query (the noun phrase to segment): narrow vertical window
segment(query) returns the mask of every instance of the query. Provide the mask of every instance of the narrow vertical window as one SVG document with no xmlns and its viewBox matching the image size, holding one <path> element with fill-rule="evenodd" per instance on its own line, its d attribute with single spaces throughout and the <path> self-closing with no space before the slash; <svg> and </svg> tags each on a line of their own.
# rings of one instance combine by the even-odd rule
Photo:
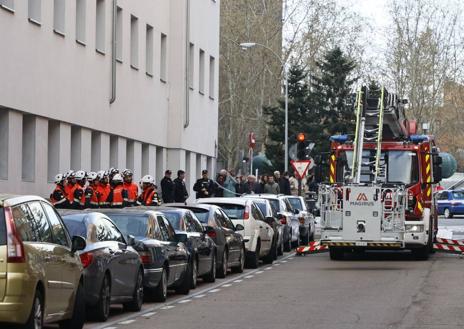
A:
<svg viewBox="0 0 464 329">
<path fill-rule="evenodd" d="M 135 154 L 135 144 L 133 140 L 128 140 L 126 144 L 126 167 L 132 170 L 134 169 L 134 165 L 135 161 L 134 162 Z"/>
<path fill-rule="evenodd" d="M 0 179 L 8 179 L 8 173 L 9 145 L 8 147 L 9 141 L 9 110 L 0 110 L 0 168 Z"/>
<path fill-rule="evenodd" d="M 97 52 L 99 52 L 103 54 L 105 53 L 105 0 L 97 0 L 96 5 L 96 48 Z"/>
<path fill-rule="evenodd" d="M 28 15 L 29 21 L 36 24 L 41 25 L 41 0 L 28 0 Z"/>
<path fill-rule="evenodd" d="M 85 46 L 86 38 L 86 0 L 76 0 L 76 41 L 81 44 Z"/>
<path fill-rule="evenodd" d="M 36 145 L 36 120 L 35 116 L 31 115 L 23 115 L 22 130 L 22 181 L 33 182 L 35 179 L 35 171 L 36 151 L 35 153 Z"/>
<path fill-rule="evenodd" d="M 160 56 L 160 77 L 161 81 L 166 82 L 167 80 L 167 37 L 165 34 L 161 34 Z"/>
<path fill-rule="evenodd" d="M 138 69 L 138 55 L 139 57 L 138 48 L 138 18 L 134 16 L 131 15 L 131 37 L 130 41 L 131 49 L 131 67 L 135 69 Z"/>
<path fill-rule="evenodd" d="M 47 154 L 48 163 L 47 170 L 48 182 L 53 182 L 55 175 L 59 172 L 60 152 L 59 153 L 60 147 L 60 122 L 50 120 L 48 123 L 48 156 Z"/>
<path fill-rule="evenodd" d="M 212 99 L 216 98 L 215 97 L 215 58 L 212 56 L 210 56 L 209 67 L 209 97 Z"/>
<path fill-rule="evenodd" d="M 7 10 L 11 12 L 14 12 L 14 0 L 0 0 L 0 7 Z"/>
<path fill-rule="evenodd" d="M 142 144 L 142 174 L 144 175 L 149 173 L 150 164 L 149 149 L 149 144 Z"/>
<path fill-rule="evenodd" d="M 122 38 L 123 30 L 123 12 L 122 8 L 118 7 L 117 7 L 116 28 L 116 59 L 121 62 L 122 62 L 123 58 L 123 36 Z"/>
<path fill-rule="evenodd" d="M 195 60 L 194 51 L 194 45 L 195 44 L 191 43 L 189 45 L 189 65 L 188 74 L 189 88 L 194 89 L 194 58 Z"/>
<path fill-rule="evenodd" d="M 91 138 L 91 170 L 96 172 L 97 171 L 101 170 L 101 154 L 102 142 L 101 133 L 96 131 L 92 131 Z"/>
<path fill-rule="evenodd" d="M 153 52 L 154 48 L 153 39 L 153 27 L 149 25 L 146 25 L 146 71 L 147 75 L 152 76 L 153 76 Z"/>
<path fill-rule="evenodd" d="M 64 35 L 65 31 L 65 0 L 54 0 L 54 32 L 55 32 L 61 35 Z"/>
<path fill-rule="evenodd" d="M 202 94 L 204 94 L 205 82 L 205 52 L 201 49 L 200 48 L 199 59 L 199 92 Z"/>
</svg>

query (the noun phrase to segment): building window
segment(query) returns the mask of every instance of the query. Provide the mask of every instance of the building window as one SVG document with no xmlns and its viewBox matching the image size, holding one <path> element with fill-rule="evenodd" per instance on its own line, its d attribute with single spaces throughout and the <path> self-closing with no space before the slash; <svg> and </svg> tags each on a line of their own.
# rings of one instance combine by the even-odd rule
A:
<svg viewBox="0 0 464 329">
<path fill-rule="evenodd" d="M 209 69 L 209 97 L 212 99 L 216 98 L 215 97 L 215 58 L 212 56 L 210 56 Z"/>
<path fill-rule="evenodd" d="M 160 55 L 160 77 L 161 81 L 166 82 L 167 80 L 167 35 L 163 34 L 161 34 Z"/>
<path fill-rule="evenodd" d="M 118 7 L 117 7 L 116 28 L 116 59 L 120 62 L 122 62 L 123 58 L 123 12 L 122 8 Z"/>
<path fill-rule="evenodd" d="M 191 43 L 189 45 L 189 68 L 188 72 L 189 88 L 194 89 L 194 62 L 195 58 L 194 53 L 194 45 L 195 44 Z"/>
<path fill-rule="evenodd" d="M 36 24 L 41 25 L 41 0 L 28 0 L 28 15 L 29 21 Z"/>
<path fill-rule="evenodd" d="M 138 69 L 138 59 L 139 55 L 138 48 L 139 47 L 138 40 L 138 18 L 134 16 L 131 15 L 131 37 L 130 41 L 131 51 L 131 67 L 135 69 Z"/>
<path fill-rule="evenodd" d="M 54 32 L 64 36 L 65 32 L 65 0 L 54 0 Z"/>
<path fill-rule="evenodd" d="M 22 130 L 22 180 L 28 182 L 34 182 L 35 178 L 35 161 L 36 156 L 35 151 L 36 147 L 36 120 L 35 116 L 31 115 L 23 115 Z"/>
<path fill-rule="evenodd" d="M 96 5 L 96 48 L 97 52 L 104 54 L 105 52 L 105 0 L 97 0 Z"/>
<path fill-rule="evenodd" d="M 81 44 L 85 46 L 86 38 L 86 0 L 76 0 L 76 41 Z"/>
<path fill-rule="evenodd" d="M 9 110 L 0 110 L 0 179 L 8 179 L 8 170 L 9 148 L 8 146 L 9 142 Z"/>
<path fill-rule="evenodd" d="M 0 0 L 0 7 L 14 13 L 14 0 Z"/>
<path fill-rule="evenodd" d="M 201 49 L 200 48 L 199 59 L 199 92 L 202 94 L 204 94 L 205 82 L 205 52 Z"/>
<path fill-rule="evenodd" d="M 146 74 L 152 77 L 153 75 L 153 56 L 154 52 L 153 35 L 153 27 L 149 25 L 146 25 Z"/>
</svg>

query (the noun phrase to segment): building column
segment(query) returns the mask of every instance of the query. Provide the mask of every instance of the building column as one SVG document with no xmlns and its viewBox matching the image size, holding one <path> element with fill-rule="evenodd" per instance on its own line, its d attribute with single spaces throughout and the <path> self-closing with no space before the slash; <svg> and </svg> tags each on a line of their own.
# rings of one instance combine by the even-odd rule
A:
<svg viewBox="0 0 464 329">
<path fill-rule="evenodd" d="M 134 181 L 137 182 L 139 181 L 143 174 L 142 171 L 142 144 L 139 142 L 134 141 L 133 148 L 133 168 L 128 168 L 133 170 L 134 174 Z"/>
<path fill-rule="evenodd" d="M 92 134 L 91 130 L 85 128 L 81 128 L 81 169 L 86 171 L 90 171 L 92 166 L 91 166 L 92 144 Z"/>
<path fill-rule="evenodd" d="M 59 125 L 59 133 L 58 131 L 59 138 L 59 142 L 58 153 L 58 161 L 59 162 L 58 169 L 58 173 L 65 173 L 71 169 L 71 125 L 66 123 L 60 122 Z M 54 149 L 50 151 L 55 152 Z"/>
<path fill-rule="evenodd" d="M 189 192 L 189 196 L 188 201 L 191 202 L 195 200 L 195 192 L 193 191 L 193 187 L 197 179 L 196 172 L 197 174 L 197 154 L 192 152 L 190 152 L 190 156 L 188 158 L 186 171 L 187 173 L 186 177 L 186 181 L 187 191 Z"/>
<path fill-rule="evenodd" d="M 157 147 L 156 150 L 156 162 L 155 179 L 157 180 L 161 180 L 163 176 L 164 178 L 164 173 L 167 168 L 167 152 L 166 148 L 161 147 Z"/>
<path fill-rule="evenodd" d="M 35 176 L 34 193 L 38 195 L 46 195 L 50 193 L 50 189 L 52 186 L 52 184 L 48 184 L 48 143 L 44 142 L 48 140 L 48 120 L 37 116 L 36 121 L 36 135 L 35 170 L 36 174 Z M 27 192 L 31 194 L 31 191 Z"/>
</svg>

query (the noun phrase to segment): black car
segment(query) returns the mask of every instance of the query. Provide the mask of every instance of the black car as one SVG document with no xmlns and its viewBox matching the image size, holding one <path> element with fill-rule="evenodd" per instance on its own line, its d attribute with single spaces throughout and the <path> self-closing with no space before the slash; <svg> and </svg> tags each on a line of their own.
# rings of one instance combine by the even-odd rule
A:
<svg viewBox="0 0 464 329">
<path fill-rule="evenodd" d="M 86 237 L 86 248 L 79 252 L 84 269 L 84 283 L 86 306 L 95 319 L 99 321 L 106 321 L 109 316 L 111 304 L 123 304 L 125 309 L 129 311 L 140 311 L 143 301 L 143 280 L 144 270 L 139 255 L 132 247 L 133 240 L 125 238 L 123 234 L 109 218 L 102 213 L 94 212 L 76 212 L 64 211 L 63 221 L 71 235 Z"/>
<path fill-rule="evenodd" d="M 158 210 L 163 213 L 176 231 L 176 233 L 186 233 L 188 237 L 186 244 L 192 258 L 191 265 L 192 263 L 193 272 L 197 274 L 191 282 L 191 288 L 196 288 L 197 282 L 196 278 L 200 277 L 207 282 L 214 282 L 216 277 L 216 246 L 214 242 L 205 232 L 204 228 L 194 214 L 194 213 L 187 209 L 159 208 Z"/>
<path fill-rule="evenodd" d="M 217 278 L 224 278 L 227 274 L 228 269 L 239 273 L 243 272 L 245 261 L 245 249 L 242 235 L 236 232 L 245 229 L 240 225 L 234 225 L 230 219 L 220 207 L 214 205 L 200 204 L 170 204 L 169 207 L 188 209 L 194 213 L 204 227 L 206 232 L 215 242 L 217 250 Z"/>
<path fill-rule="evenodd" d="M 177 293 L 188 294 L 193 280 L 193 272 L 189 263 L 190 255 L 185 245 L 187 238 L 187 234 L 176 234 L 172 226 L 162 213 L 151 209 L 145 209 L 145 207 L 136 207 L 132 208 L 104 210 L 102 211 L 113 220 L 120 230 L 126 234 L 134 237 L 135 241 L 134 247 L 140 255 L 144 268 L 144 285 L 146 293 L 146 297 L 150 300 L 161 302 L 166 301 L 168 289 L 175 289 Z"/>
</svg>

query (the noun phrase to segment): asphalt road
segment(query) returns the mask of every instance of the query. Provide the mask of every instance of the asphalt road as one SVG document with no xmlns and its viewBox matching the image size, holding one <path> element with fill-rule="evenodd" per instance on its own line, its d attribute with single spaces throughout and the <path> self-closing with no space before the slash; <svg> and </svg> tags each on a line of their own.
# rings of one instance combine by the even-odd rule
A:
<svg viewBox="0 0 464 329">
<path fill-rule="evenodd" d="M 201 285 L 189 296 L 172 295 L 167 304 L 157 304 L 145 305 L 142 314 L 121 314 L 115 309 L 110 320 L 104 324 L 86 324 L 87 329 L 119 328 L 124 329 L 187 329 L 204 328 L 227 329 L 238 328 L 281 329 L 285 328 L 338 329 L 379 329 L 392 328 L 451 329 L 464 328 L 464 290 L 461 286 L 464 281 L 464 259 L 457 255 L 435 254 L 427 261 L 413 261 L 407 253 L 368 253 L 339 262 L 330 261 L 327 253 L 297 257 L 290 255 L 271 266 L 262 266 L 257 270 L 247 270 L 243 275 L 235 275 L 223 280 L 217 280 L 216 284 Z"/>
</svg>

